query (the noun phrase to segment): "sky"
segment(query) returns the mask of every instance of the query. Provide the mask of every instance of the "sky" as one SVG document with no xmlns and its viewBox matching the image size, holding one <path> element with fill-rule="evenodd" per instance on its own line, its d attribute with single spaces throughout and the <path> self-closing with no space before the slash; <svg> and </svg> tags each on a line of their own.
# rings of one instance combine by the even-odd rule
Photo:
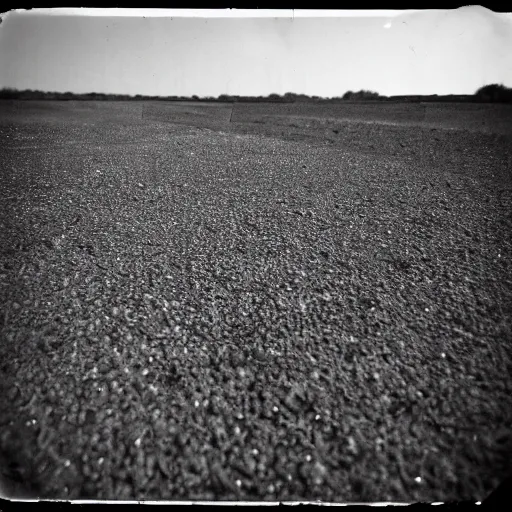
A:
<svg viewBox="0 0 512 512">
<path fill-rule="evenodd" d="M 472 94 L 481 86 L 491 83 L 501 83 L 512 88 L 512 16 L 473 6 L 452 10 L 397 11 L 236 11 L 195 12 L 124 9 L 39 9 L 12 11 L 4 15 L 0 28 L 0 87 L 78 93 L 95 92 L 168 96 L 264 95 L 291 92 L 328 97 L 342 96 L 348 90 L 369 89 L 385 95 L 421 94 Z"/>
</svg>

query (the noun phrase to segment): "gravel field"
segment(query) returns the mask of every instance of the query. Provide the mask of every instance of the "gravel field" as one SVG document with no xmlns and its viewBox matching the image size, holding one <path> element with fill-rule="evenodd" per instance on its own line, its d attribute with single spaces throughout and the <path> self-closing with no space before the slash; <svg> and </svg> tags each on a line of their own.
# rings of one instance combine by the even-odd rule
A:
<svg viewBox="0 0 512 512">
<path fill-rule="evenodd" d="M 341 502 L 482 500 L 512 471 L 512 108 L 481 105 L 373 105 L 347 106 L 223 105 L 93 102 L 2 102 L 0 106 L 0 459 L 4 493 L 62 499 L 320 500 Z"/>
</svg>

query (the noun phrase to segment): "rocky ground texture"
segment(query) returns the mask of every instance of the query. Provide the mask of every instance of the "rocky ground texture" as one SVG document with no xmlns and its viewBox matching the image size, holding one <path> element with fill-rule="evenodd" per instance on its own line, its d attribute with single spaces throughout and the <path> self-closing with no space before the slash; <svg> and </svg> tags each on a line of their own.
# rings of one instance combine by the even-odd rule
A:
<svg viewBox="0 0 512 512">
<path fill-rule="evenodd" d="M 491 130 L 445 129 L 442 124 L 391 124 L 308 116 L 233 112 L 230 108 L 116 104 L 25 103 L 21 109 L 5 102 L 0 107 L 0 461 L 4 491 L 50 498 L 223 500 L 442 501 L 485 498 L 512 469 L 512 137 Z"/>
</svg>

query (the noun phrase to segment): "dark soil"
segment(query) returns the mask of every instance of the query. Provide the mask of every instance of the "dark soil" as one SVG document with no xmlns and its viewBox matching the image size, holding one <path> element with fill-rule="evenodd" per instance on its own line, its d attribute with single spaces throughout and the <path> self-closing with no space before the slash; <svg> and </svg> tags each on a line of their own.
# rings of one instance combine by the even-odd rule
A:
<svg viewBox="0 0 512 512">
<path fill-rule="evenodd" d="M 471 129 L 455 128 L 437 110 L 433 122 L 376 120 L 320 116 L 244 110 L 145 104 L 20 104 L 1 102 L 0 111 L 0 455 L 4 494 L 70 499 L 321 500 L 342 502 L 483 500 L 512 469 L 512 139 L 502 129 L 494 132 L 484 105 L 485 129 L 477 130 L 479 111 L 473 112 Z"/>
</svg>

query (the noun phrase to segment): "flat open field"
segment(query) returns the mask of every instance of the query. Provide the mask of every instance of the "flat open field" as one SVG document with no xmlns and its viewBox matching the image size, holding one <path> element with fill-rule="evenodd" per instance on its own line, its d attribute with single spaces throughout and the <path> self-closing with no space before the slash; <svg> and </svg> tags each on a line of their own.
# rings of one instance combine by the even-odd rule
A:
<svg viewBox="0 0 512 512">
<path fill-rule="evenodd" d="M 0 102 L 0 451 L 3 492 L 67 499 L 321 500 L 342 502 L 483 500 L 512 469 L 512 108 L 507 106 L 438 104 L 248 105 L 141 102 L 4 102 Z"/>
</svg>

